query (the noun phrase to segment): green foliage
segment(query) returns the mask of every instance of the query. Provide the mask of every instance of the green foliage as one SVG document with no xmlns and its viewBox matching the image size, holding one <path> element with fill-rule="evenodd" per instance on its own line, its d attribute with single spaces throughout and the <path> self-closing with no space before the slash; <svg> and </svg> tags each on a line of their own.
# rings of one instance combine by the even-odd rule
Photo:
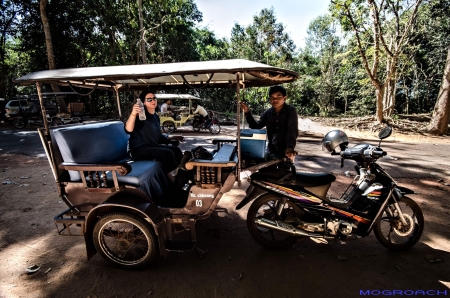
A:
<svg viewBox="0 0 450 298">
<path fill-rule="evenodd" d="M 47 14 L 49 19 L 57 68 L 137 64 L 142 63 L 141 47 L 144 43 L 148 63 L 230 59 L 241 58 L 292 70 L 301 74 L 298 81 L 285 85 L 288 92 L 288 103 L 294 105 L 301 115 L 333 116 L 342 114 L 367 115 L 376 113 L 375 89 L 363 65 L 352 23 L 345 13 L 349 8 L 370 66 L 374 63 L 373 57 L 375 53 L 373 32 L 370 26 L 371 14 L 367 0 L 332 0 L 330 6 L 330 14 L 319 16 L 309 24 L 305 48 L 297 49 L 282 23 L 278 21 L 273 7 L 264 9 L 256 13 L 251 24 L 246 27 L 236 23 L 230 33 L 230 38 L 219 39 L 207 28 L 197 27 L 203 16 L 193 0 L 165 0 L 143 1 L 143 16 L 144 38 L 140 36 L 138 1 L 76 0 L 48 1 Z M 428 0 L 420 7 L 416 25 L 396 62 L 396 99 L 395 112 L 400 113 L 430 112 L 434 105 L 441 81 L 447 50 L 450 45 L 450 3 L 444 0 Z M 0 37 L 0 97 L 10 97 L 16 94 L 35 93 L 34 87 L 19 87 L 12 84 L 12 79 L 31 72 L 49 68 L 38 0 L 1 0 Z M 209 109 L 234 115 L 236 107 L 235 88 L 231 86 L 227 89 L 175 90 L 170 92 L 190 93 L 201 97 L 203 106 Z M 387 35 L 386 43 L 394 41 L 395 11 L 399 12 L 399 26 L 403 28 L 408 16 L 406 0 L 386 2 L 381 12 L 382 30 Z M 267 100 L 268 88 L 248 88 L 242 95 L 255 114 L 259 114 L 270 106 Z M 94 92 L 92 98 L 96 103 L 92 108 L 95 114 L 114 115 L 116 107 L 115 95 L 107 92 Z M 388 54 L 382 47 L 379 53 L 381 60 L 375 73 L 381 81 L 385 79 Z M 135 97 L 131 94 L 121 95 L 121 103 L 124 113 L 131 107 Z M 391 3 L 398 3 L 404 6 L 395 8 Z"/>
</svg>

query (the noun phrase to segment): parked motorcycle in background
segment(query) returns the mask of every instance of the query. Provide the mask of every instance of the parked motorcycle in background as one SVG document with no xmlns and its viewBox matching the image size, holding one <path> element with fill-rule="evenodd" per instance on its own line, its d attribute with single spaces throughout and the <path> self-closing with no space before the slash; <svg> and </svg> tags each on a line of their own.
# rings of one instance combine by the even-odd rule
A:
<svg viewBox="0 0 450 298">
<path fill-rule="evenodd" d="M 340 198 L 332 198 L 327 194 L 331 184 L 337 179 L 334 175 L 326 173 L 314 173 L 296 172 L 294 165 L 290 163 L 290 168 L 265 168 L 251 175 L 251 184 L 244 199 L 237 207 L 238 210 L 254 199 L 247 216 L 247 227 L 253 239 L 267 249 L 285 249 L 291 247 L 300 237 L 319 238 L 352 239 L 369 235 L 372 230 L 380 243 L 389 249 L 395 251 L 404 251 L 415 245 L 421 237 L 424 227 L 424 217 L 419 205 L 406 195 L 415 193 L 412 190 L 399 186 L 389 174 L 376 162 L 388 153 L 379 147 L 382 140 L 390 136 L 393 128 L 385 127 L 379 134 L 379 145 L 360 144 L 348 149 L 348 139 L 344 131 L 334 130 L 328 133 L 322 141 L 322 146 L 332 154 L 341 156 L 341 168 L 346 159 L 355 160 L 357 175 Z"/>
<path fill-rule="evenodd" d="M 39 109 L 39 111 L 34 111 L 30 109 L 27 107 L 20 107 L 16 115 L 13 116 L 12 125 L 16 128 L 20 129 L 24 128 L 28 125 L 44 125 L 44 123 L 42 119 L 42 114 Z M 51 116 L 48 114 L 46 114 L 46 120 L 50 125 L 51 123 Z"/>
<path fill-rule="evenodd" d="M 219 122 L 219 119 L 214 115 L 215 114 L 211 111 L 208 112 L 209 118 L 208 116 L 209 119 L 201 121 L 200 119 L 201 119 L 200 115 L 194 115 L 194 119 L 192 123 L 193 129 L 195 132 L 199 132 L 202 129 L 208 130 L 212 134 L 216 134 L 220 133 L 221 129 Z"/>
</svg>

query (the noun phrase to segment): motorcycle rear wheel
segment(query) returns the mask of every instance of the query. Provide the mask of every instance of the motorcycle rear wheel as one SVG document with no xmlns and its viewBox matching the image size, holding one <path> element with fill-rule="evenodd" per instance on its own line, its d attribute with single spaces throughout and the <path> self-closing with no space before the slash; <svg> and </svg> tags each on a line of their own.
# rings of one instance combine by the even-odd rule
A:
<svg viewBox="0 0 450 298">
<path fill-rule="evenodd" d="M 108 214 L 102 217 L 96 224 L 94 228 L 93 237 L 94 244 L 98 252 L 108 261 L 119 267 L 126 269 L 132 269 L 141 268 L 146 266 L 158 256 L 158 250 L 157 239 L 152 227 L 142 218 L 132 214 L 118 212 Z"/>
<path fill-rule="evenodd" d="M 193 129 L 195 132 L 199 132 L 201 130 L 202 126 L 203 125 L 199 122 L 194 122 L 193 125 Z"/>
<path fill-rule="evenodd" d="M 220 133 L 221 129 L 220 125 L 218 124 L 211 124 L 209 128 L 210 133 L 212 134 L 216 134 Z"/>
<path fill-rule="evenodd" d="M 12 123 L 15 128 L 21 129 L 26 127 L 27 125 L 27 120 L 21 116 L 19 116 L 13 120 Z"/>
<path fill-rule="evenodd" d="M 299 207 L 288 200 L 272 194 L 265 194 L 254 201 L 250 207 L 247 216 L 247 227 L 252 238 L 260 245 L 267 249 L 278 250 L 291 248 L 293 244 L 295 244 L 299 237 L 292 236 L 284 232 L 273 230 L 259 226 L 255 223 L 255 219 L 264 218 L 271 220 L 277 220 L 294 225 L 296 218 L 300 218 L 303 213 Z M 282 208 L 281 214 L 279 216 L 275 213 L 278 208 Z"/>
<path fill-rule="evenodd" d="M 398 204 L 408 224 L 405 226 L 400 220 L 398 213 L 393 204 L 388 204 L 385 208 L 380 216 L 375 223 L 374 229 L 374 233 L 379 242 L 388 249 L 394 251 L 406 251 L 415 245 L 421 237 L 424 227 L 424 216 L 418 204 L 408 197 L 404 197 L 399 200 Z"/>
</svg>

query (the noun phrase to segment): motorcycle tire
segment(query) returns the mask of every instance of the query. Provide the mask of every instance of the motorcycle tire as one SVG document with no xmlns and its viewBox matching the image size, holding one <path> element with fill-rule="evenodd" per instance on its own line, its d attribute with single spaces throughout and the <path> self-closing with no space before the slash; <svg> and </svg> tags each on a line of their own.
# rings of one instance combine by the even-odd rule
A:
<svg viewBox="0 0 450 298">
<path fill-rule="evenodd" d="M 128 269 L 133 269 L 142 268 L 146 266 L 154 260 L 158 254 L 158 250 L 157 239 L 152 227 L 142 218 L 136 215 L 118 212 L 106 214 L 96 224 L 94 228 L 93 237 L 94 244 L 98 252 L 108 261 L 121 268 Z"/>
<path fill-rule="evenodd" d="M 164 121 L 162 125 L 162 128 L 165 133 L 171 133 L 176 130 L 175 123 L 172 121 Z"/>
<path fill-rule="evenodd" d="M 374 233 L 379 242 L 388 249 L 394 251 L 406 251 L 415 245 L 421 237 L 424 227 L 424 216 L 418 204 L 408 197 L 403 197 L 397 202 L 408 224 L 407 226 L 403 225 L 397 214 L 397 210 L 391 202 L 388 203 L 383 211 L 376 221 L 374 227 Z"/>
<path fill-rule="evenodd" d="M 199 132 L 201 130 L 202 126 L 202 124 L 198 122 L 194 122 L 193 125 L 193 129 L 195 132 Z"/>
<path fill-rule="evenodd" d="M 16 128 L 21 129 L 26 127 L 27 125 L 27 120 L 24 118 L 20 116 L 15 118 L 14 118 L 12 122 L 12 125 Z"/>
<path fill-rule="evenodd" d="M 255 223 L 255 219 L 262 217 L 273 221 L 277 220 L 289 224 L 295 224 L 295 218 L 299 218 L 303 215 L 303 211 L 296 205 L 288 200 L 273 194 L 264 194 L 253 202 L 249 209 L 247 216 L 247 227 L 252 238 L 260 245 L 267 249 L 278 250 L 291 248 L 299 238 L 288 234 L 285 232 L 274 230 L 259 226 Z M 278 208 L 283 203 L 282 211 L 279 216 L 275 213 Z"/>
<path fill-rule="evenodd" d="M 213 134 L 219 134 L 221 130 L 221 128 L 219 124 L 211 124 L 209 128 L 210 133 Z"/>
</svg>

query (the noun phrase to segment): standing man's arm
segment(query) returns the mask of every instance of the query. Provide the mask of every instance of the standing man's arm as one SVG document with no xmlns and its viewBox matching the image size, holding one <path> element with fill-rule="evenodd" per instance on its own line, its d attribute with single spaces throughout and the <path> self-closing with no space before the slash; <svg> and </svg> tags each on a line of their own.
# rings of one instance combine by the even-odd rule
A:
<svg viewBox="0 0 450 298">
<path fill-rule="evenodd" d="M 267 118 L 268 118 L 267 114 L 267 110 L 262 114 L 259 120 L 260 121 L 255 121 L 248 107 L 245 103 L 241 103 L 241 107 L 245 114 L 245 116 L 250 128 L 253 129 L 259 129 L 264 128 L 267 124 Z"/>
<path fill-rule="evenodd" d="M 288 110 L 287 121 L 287 129 L 288 129 L 286 137 L 287 137 L 286 144 L 287 144 L 287 148 L 285 154 L 290 158 L 292 158 L 298 154 L 295 150 L 296 142 L 298 135 L 298 115 L 296 109 L 293 107 Z"/>
</svg>

